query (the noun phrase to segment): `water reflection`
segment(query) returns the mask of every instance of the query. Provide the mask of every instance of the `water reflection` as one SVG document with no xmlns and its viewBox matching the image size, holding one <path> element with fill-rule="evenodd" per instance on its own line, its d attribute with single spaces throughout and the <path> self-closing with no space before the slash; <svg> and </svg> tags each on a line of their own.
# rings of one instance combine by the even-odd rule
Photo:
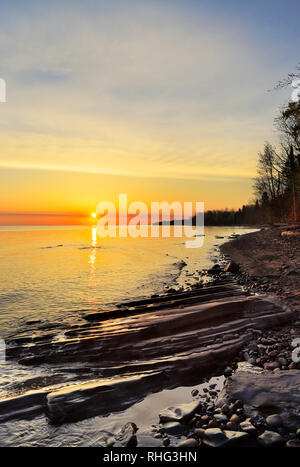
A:
<svg viewBox="0 0 300 467">
<path fill-rule="evenodd" d="M 89 298 L 90 303 L 95 304 L 96 302 L 96 289 L 95 291 L 97 284 L 96 269 L 97 249 L 97 235 L 96 226 L 93 226 L 91 230 L 91 248 L 88 262 L 90 265 L 89 286 L 91 289 L 90 300 Z"/>
</svg>

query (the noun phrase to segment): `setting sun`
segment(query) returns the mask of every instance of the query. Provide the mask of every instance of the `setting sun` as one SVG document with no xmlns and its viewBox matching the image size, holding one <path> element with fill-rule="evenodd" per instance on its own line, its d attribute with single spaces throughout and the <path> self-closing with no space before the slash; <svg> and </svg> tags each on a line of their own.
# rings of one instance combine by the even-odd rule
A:
<svg viewBox="0 0 300 467">
<path fill-rule="evenodd" d="M 92 214 L 91 212 L 91 217 L 96 218 L 96 214 L 97 215 L 94 211 Z"/>
</svg>

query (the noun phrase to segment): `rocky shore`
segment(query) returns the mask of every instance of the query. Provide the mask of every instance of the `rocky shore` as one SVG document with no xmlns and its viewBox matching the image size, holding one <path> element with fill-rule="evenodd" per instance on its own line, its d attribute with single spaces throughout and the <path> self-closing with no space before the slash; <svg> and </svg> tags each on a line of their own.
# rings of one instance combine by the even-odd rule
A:
<svg viewBox="0 0 300 467">
<path fill-rule="evenodd" d="M 192 391 L 193 402 L 177 407 L 170 407 L 159 414 L 157 424 L 151 428 L 154 438 L 164 446 L 202 447 L 232 446 L 298 446 L 300 422 L 300 364 L 293 358 L 296 350 L 292 343 L 300 335 L 299 292 L 300 236 L 286 234 L 287 228 L 276 228 L 236 237 L 222 246 L 220 261 L 207 271 L 199 271 L 199 283 L 190 290 L 174 290 L 142 300 L 120 304 L 110 311 L 102 311 L 84 316 L 85 322 L 60 331 L 59 337 L 52 329 L 37 333 L 28 332 L 14 338 L 8 343 L 7 354 L 8 360 L 33 369 L 51 367 L 54 376 L 24 381 L 24 386 L 7 385 L 13 395 L 0 401 L 0 423 L 34 418 L 44 416 L 51 424 L 61 425 L 125 410 L 151 393 L 183 386 L 191 386 L 217 375 L 224 375 L 226 379 L 223 391 L 213 383 L 207 385 L 201 394 L 197 389 Z M 138 446 L 138 427 L 132 419 L 119 432 L 107 434 L 101 446 Z"/>
<path fill-rule="evenodd" d="M 225 269 L 232 272 L 248 294 L 259 293 L 270 293 L 276 295 L 294 311 L 290 323 L 284 326 L 276 326 L 264 331 L 256 329 L 252 338 L 234 358 L 231 365 L 226 367 L 224 371 L 226 378 L 223 390 L 219 392 L 211 385 L 204 399 L 200 397 L 198 405 L 190 405 L 189 420 L 183 418 L 185 408 L 169 408 L 166 413 L 174 431 L 176 423 L 178 430 L 186 437 L 176 445 L 184 448 L 237 446 L 284 447 L 300 447 L 300 289 L 299 285 L 300 243 L 300 231 L 297 226 L 291 227 L 284 226 L 260 231 L 239 237 L 223 245 L 221 249 L 230 261 Z M 160 425 L 156 428 L 162 435 L 162 442 L 165 447 L 171 444 L 164 412 L 160 416 Z M 220 278 L 224 274 L 224 270 L 218 264 L 208 272 Z M 194 389 L 191 394 L 197 396 Z"/>
</svg>

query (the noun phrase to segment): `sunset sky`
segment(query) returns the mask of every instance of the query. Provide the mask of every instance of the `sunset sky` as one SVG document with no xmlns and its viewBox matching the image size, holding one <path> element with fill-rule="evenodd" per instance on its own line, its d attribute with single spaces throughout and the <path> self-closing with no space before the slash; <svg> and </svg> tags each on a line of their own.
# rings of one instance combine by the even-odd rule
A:
<svg viewBox="0 0 300 467">
<path fill-rule="evenodd" d="M 276 142 L 273 120 L 279 107 L 287 100 L 290 90 L 268 92 L 278 81 L 294 70 L 299 59 L 300 41 L 299 28 L 300 4 L 298 0 L 255 0 L 250 3 L 237 0 L 101 0 L 40 2 L 20 0 L 16 2 L 0 0 L 0 77 L 6 80 L 8 102 L 0 104 L 0 224 L 79 223 L 103 200 L 117 201 L 119 193 L 128 193 L 128 201 L 204 201 L 206 208 L 237 208 L 252 199 L 252 178 L 255 174 L 257 153 L 267 139 Z"/>
</svg>

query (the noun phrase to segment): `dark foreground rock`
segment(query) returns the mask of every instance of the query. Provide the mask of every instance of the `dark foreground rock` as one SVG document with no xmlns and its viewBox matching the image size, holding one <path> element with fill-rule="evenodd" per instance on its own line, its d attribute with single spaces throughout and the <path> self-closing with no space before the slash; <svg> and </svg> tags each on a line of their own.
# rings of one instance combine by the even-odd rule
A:
<svg viewBox="0 0 300 467">
<path fill-rule="evenodd" d="M 227 380 L 226 385 L 215 406 L 222 407 L 224 404 L 237 399 L 242 400 L 245 414 L 253 420 L 258 420 L 261 416 L 265 424 L 272 432 L 272 429 L 280 429 L 281 425 L 287 431 L 295 432 L 300 426 L 300 370 L 293 370 L 273 372 L 264 370 L 254 366 L 246 362 L 241 362 L 238 366 L 237 370 L 233 376 Z"/>
</svg>

